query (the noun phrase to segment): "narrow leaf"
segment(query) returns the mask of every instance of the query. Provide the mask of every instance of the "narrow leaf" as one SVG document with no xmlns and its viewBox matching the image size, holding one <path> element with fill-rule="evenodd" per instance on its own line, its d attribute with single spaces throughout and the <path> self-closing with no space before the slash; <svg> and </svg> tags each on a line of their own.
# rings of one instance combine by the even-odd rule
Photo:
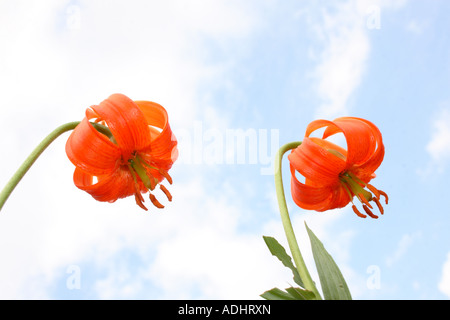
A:
<svg viewBox="0 0 450 320">
<path fill-rule="evenodd" d="M 350 292 L 343 276 L 330 254 L 327 252 L 322 243 L 308 227 L 305 222 L 306 228 L 311 242 L 311 246 L 314 259 L 318 273 L 324 297 L 327 300 L 351 300 L 352 298 Z"/>
<path fill-rule="evenodd" d="M 290 287 L 285 290 L 292 296 L 298 298 L 295 300 L 315 300 L 315 295 L 313 292 L 299 288 Z"/>
<path fill-rule="evenodd" d="M 269 249 L 271 253 L 275 256 L 282 262 L 284 266 L 288 267 L 293 272 L 293 276 L 294 282 L 301 286 L 302 287 L 304 287 L 303 283 L 297 270 L 293 263 L 291 258 L 287 253 L 283 246 L 274 238 L 272 237 L 263 236 L 265 242 Z"/>
<path fill-rule="evenodd" d="M 260 295 L 263 298 L 267 300 L 296 300 L 295 298 L 291 296 L 292 295 L 287 292 L 285 292 L 277 288 L 273 288 L 273 289 L 267 291 Z"/>
<path fill-rule="evenodd" d="M 273 289 L 267 291 L 260 295 L 263 298 L 267 300 L 314 300 L 315 296 L 313 292 L 298 288 L 291 287 L 286 289 L 286 291 L 281 290 L 277 288 L 273 288 Z"/>
</svg>

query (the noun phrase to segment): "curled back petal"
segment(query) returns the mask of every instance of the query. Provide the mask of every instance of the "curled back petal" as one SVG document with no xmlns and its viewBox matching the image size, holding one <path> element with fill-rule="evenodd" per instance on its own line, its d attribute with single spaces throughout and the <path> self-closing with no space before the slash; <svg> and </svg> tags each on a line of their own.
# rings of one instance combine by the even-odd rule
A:
<svg viewBox="0 0 450 320">
<path fill-rule="evenodd" d="M 369 126 L 376 141 L 377 148 L 372 153 L 370 157 L 364 162 L 356 166 L 355 167 L 355 172 L 363 181 L 367 182 L 374 177 L 373 173 L 376 171 L 381 164 L 384 158 L 385 152 L 385 148 L 383 142 L 382 135 L 380 131 L 374 124 L 367 120 L 363 119 L 358 120 L 365 122 Z"/>
<path fill-rule="evenodd" d="M 320 211 L 327 210 L 328 207 L 332 198 L 332 187 L 313 187 L 302 183 L 296 178 L 295 173 L 295 169 L 291 166 L 291 191 L 292 197 L 295 203 L 300 207 L 307 210 L 313 210 Z"/>
<path fill-rule="evenodd" d="M 141 110 L 144 115 L 147 122 L 150 127 L 151 144 L 144 149 L 143 151 L 150 153 L 154 158 L 169 160 L 173 162 L 175 161 L 178 155 L 177 147 L 177 141 L 169 125 L 167 112 L 164 107 L 154 102 L 148 101 L 135 101 L 135 102 Z"/>
<path fill-rule="evenodd" d="M 322 187 L 318 186 L 313 186 L 306 183 L 306 184 L 300 182 L 295 175 L 295 170 L 291 165 L 291 192 L 294 202 L 300 207 L 306 210 L 313 210 L 321 212 L 328 210 L 345 207 L 351 200 L 345 190 L 339 185 Z"/>
<path fill-rule="evenodd" d="M 300 173 L 308 180 L 313 181 L 316 186 L 331 186 L 337 184 L 339 181 L 339 174 L 345 169 L 346 163 L 345 159 L 338 155 L 342 151 L 345 155 L 345 150 L 330 142 L 316 138 L 307 138 L 306 136 L 300 146 L 293 150 L 288 156 L 291 166 Z"/>
<path fill-rule="evenodd" d="M 305 133 L 305 137 L 309 137 L 311 134 L 313 132 L 324 127 L 335 127 L 335 125 L 332 121 L 326 120 L 317 120 L 313 121 L 309 124 L 308 125 Z"/>
<path fill-rule="evenodd" d="M 71 134 L 66 143 L 66 153 L 71 162 L 77 167 L 94 175 L 101 175 L 113 172 L 119 164 L 121 152 L 117 146 L 113 143 L 104 135 L 97 131 L 88 120 L 87 118 L 84 118 Z"/>
<path fill-rule="evenodd" d="M 323 138 L 325 139 L 338 132 L 342 132 L 344 134 L 347 144 L 347 166 L 348 168 L 354 165 L 359 165 L 367 161 L 373 154 L 377 146 L 377 140 L 370 125 L 361 119 L 357 118 L 344 117 L 333 120 L 334 126 L 330 126 L 325 130 Z"/>
<path fill-rule="evenodd" d="M 139 107 L 130 99 L 124 95 L 120 94 L 113 94 L 102 102 L 97 106 L 91 106 L 92 110 L 103 120 L 105 121 L 116 141 L 120 149 L 125 160 L 129 158 L 134 151 L 146 147 L 150 142 L 150 131 L 145 117 Z"/>
<path fill-rule="evenodd" d="M 100 176 L 95 176 L 98 181 L 94 183 L 94 176 L 78 168 L 76 168 L 73 177 L 74 183 L 78 188 L 87 192 L 95 199 L 99 201 L 109 202 L 113 202 L 120 198 L 123 198 L 132 195 L 136 193 L 134 181 L 130 171 L 118 169 L 111 174 Z"/>
</svg>

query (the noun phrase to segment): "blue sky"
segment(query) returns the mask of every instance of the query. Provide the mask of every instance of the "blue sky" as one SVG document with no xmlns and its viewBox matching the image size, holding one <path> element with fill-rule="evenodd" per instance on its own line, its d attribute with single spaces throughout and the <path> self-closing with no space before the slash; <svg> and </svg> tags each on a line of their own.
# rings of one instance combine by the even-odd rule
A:
<svg viewBox="0 0 450 320">
<path fill-rule="evenodd" d="M 118 91 L 136 100 L 154 100 L 167 108 L 172 128 L 179 140 L 180 157 L 172 171 L 174 200 L 162 211 L 143 213 L 131 197 L 112 204 L 98 203 L 72 184 L 73 167 L 63 151 L 67 134 L 59 138 L 42 156 L 14 192 L 0 214 L 0 297 L 34 299 L 253 299 L 266 290 L 276 286 L 283 288 L 291 285 L 291 276 L 264 246 L 262 235 L 275 236 L 283 245 L 287 245 L 279 218 L 271 170 L 274 151 L 284 143 L 302 139 L 306 125 L 317 118 L 333 119 L 340 116 L 359 116 L 374 122 L 382 131 L 387 154 L 373 184 L 388 193 L 391 200 L 379 220 L 360 219 L 348 208 L 324 213 L 308 212 L 296 207 L 288 196 L 291 217 L 306 261 L 317 280 L 303 223 L 307 222 L 337 261 L 355 299 L 448 299 L 450 295 L 450 245 L 447 197 L 450 159 L 450 25 L 446 16 L 450 8 L 448 1 L 385 0 L 309 1 L 222 1 L 50 1 L 40 2 L 7 0 L 0 3 L 0 146 L 4 156 L 0 158 L 0 185 L 4 185 L 20 164 L 45 135 L 62 123 L 82 119 L 85 109 Z M 284 170 L 285 187 L 289 190 L 289 172 Z"/>
</svg>

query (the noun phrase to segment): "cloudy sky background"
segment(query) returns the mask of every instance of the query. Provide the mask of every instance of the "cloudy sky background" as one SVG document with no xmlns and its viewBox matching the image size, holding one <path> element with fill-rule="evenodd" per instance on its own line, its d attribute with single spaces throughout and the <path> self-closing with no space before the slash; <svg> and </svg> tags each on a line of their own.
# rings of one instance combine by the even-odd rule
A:
<svg viewBox="0 0 450 320">
<path fill-rule="evenodd" d="M 325 213 L 306 212 L 295 206 L 288 195 L 288 204 L 301 249 L 317 282 L 303 221 L 317 234 L 339 265 L 355 299 L 446 299 L 450 297 L 450 220 L 447 202 L 450 162 L 450 23 L 447 17 L 450 7 L 448 1 L 388 0 L 306 1 L 267 0 L 119 1 L 22 1 L 0 0 L 0 186 L 4 185 L 33 148 L 53 129 L 66 122 L 81 120 L 87 107 L 98 103 L 117 91 L 137 100 L 154 100 L 167 108 L 171 126 L 179 140 L 180 158 L 171 171 L 174 182 L 170 189 L 174 199 L 163 211 L 143 212 L 130 197 L 111 204 L 99 203 L 72 185 L 73 166 L 63 152 L 67 133 L 49 147 L 18 186 L 0 213 L 0 299 L 257 299 L 262 292 L 276 286 L 284 288 L 292 284 L 290 273 L 269 253 L 261 236 L 274 236 L 287 247 L 279 216 L 273 183 L 272 159 L 279 145 L 302 139 L 306 125 L 317 118 L 333 119 L 342 115 L 368 118 L 382 130 L 387 155 L 373 184 L 390 194 L 390 202 L 380 220 L 360 219 L 348 208 Z M 247 136 L 247 144 L 232 143 L 231 136 Z M 288 172 L 283 177 L 289 191 Z"/>
</svg>

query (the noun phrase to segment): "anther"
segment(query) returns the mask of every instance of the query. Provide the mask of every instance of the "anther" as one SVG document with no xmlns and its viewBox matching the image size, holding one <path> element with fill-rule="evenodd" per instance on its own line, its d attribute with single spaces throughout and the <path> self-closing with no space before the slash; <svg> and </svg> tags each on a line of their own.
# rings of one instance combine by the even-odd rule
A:
<svg viewBox="0 0 450 320">
<path fill-rule="evenodd" d="M 134 180 L 135 198 L 136 204 L 140 207 L 146 211 L 148 210 L 143 203 L 144 201 L 144 199 L 138 188 L 138 186 L 135 175 L 134 174 L 132 170 L 131 172 Z"/>
<path fill-rule="evenodd" d="M 150 175 L 149 180 L 149 188 L 152 192 L 154 190 L 158 182 L 154 177 Z"/>
<path fill-rule="evenodd" d="M 135 196 L 136 204 L 140 207 L 146 211 L 148 210 L 143 203 L 143 199 L 144 200 L 141 193 L 135 193 Z"/>
<path fill-rule="evenodd" d="M 380 197 L 381 195 L 385 197 L 385 201 L 387 205 L 388 203 L 388 196 L 384 191 L 377 189 L 373 186 L 369 184 L 367 184 L 368 189 L 373 192 L 378 200 L 380 200 Z"/>
<path fill-rule="evenodd" d="M 372 192 L 375 194 L 376 198 L 380 199 L 380 194 L 379 190 L 374 187 L 373 185 L 367 184 L 367 188 Z"/>
<path fill-rule="evenodd" d="M 150 199 L 154 206 L 161 209 L 165 207 L 158 201 L 154 195 L 150 193 L 149 196 Z"/>
<path fill-rule="evenodd" d="M 364 215 L 360 212 L 359 211 L 356 207 L 357 206 L 353 205 L 352 208 L 356 215 L 362 218 L 366 218 L 367 216 Z"/>
<path fill-rule="evenodd" d="M 373 198 L 374 201 L 377 205 L 381 214 L 383 215 L 384 213 L 384 209 L 381 204 L 377 198 Z"/>
<path fill-rule="evenodd" d="M 374 215 L 371 211 L 367 206 L 363 205 L 363 208 L 365 211 L 371 218 L 378 219 L 378 216 Z"/>
<path fill-rule="evenodd" d="M 380 190 L 377 191 L 381 192 L 379 193 L 385 197 L 385 203 L 388 204 L 388 195 L 384 192 Z"/>
<path fill-rule="evenodd" d="M 160 169 L 159 170 L 160 174 L 164 177 L 166 178 L 170 185 L 171 183 L 172 185 L 172 181 L 173 182 L 171 177 L 167 171 Z"/>
<path fill-rule="evenodd" d="M 373 208 L 368 201 L 364 195 L 360 193 L 359 195 L 358 193 L 358 197 L 362 203 L 366 205 L 371 209 L 373 209 Z"/>
<path fill-rule="evenodd" d="M 172 196 L 168 190 L 165 186 L 160 184 L 160 188 L 164 193 L 167 197 L 169 201 L 172 201 Z"/>
</svg>

